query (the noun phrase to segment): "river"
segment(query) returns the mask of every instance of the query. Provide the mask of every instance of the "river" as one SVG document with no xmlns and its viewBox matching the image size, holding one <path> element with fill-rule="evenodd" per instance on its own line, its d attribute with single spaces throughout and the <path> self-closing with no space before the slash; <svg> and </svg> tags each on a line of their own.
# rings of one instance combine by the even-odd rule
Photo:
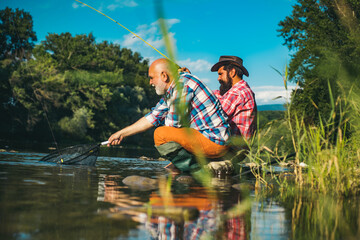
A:
<svg viewBox="0 0 360 240">
<path fill-rule="evenodd" d="M 175 177 L 170 179 L 170 175 L 164 168 L 168 161 L 149 160 L 145 161 L 134 155 L 141 155 L 141 150 L 132 150 L 137 153 L 130 157 L 99 156 L 95 167 L 71 166 L 40 162 L 38 160 L 47 154 L 35 152 L 0 152 L 0 239 L 7 239 L 216 239 L 356 239 L 359 235 L 359 201 L 345 201 L 313 199 L 289 196 L 284 199 L 272 196 L 263 196 L 255 187 L 255 179 L 245 178 L 239 180 L 234 178 L 220 179 L 215 178 L 210 180 L 213 187 L 207 188 L 195 181 L 181 181 Z M 159 184 L 149 189 L 140 189 L 125 185 L 123 179 L 135 175 L 156 180 Z M 329 209 L 340 208 L 337 212 L 327 211 L 326 204 L 330 204 Z M 320 214 L 329 213 L 328 217 L 314 218 Z"/>
</svg>

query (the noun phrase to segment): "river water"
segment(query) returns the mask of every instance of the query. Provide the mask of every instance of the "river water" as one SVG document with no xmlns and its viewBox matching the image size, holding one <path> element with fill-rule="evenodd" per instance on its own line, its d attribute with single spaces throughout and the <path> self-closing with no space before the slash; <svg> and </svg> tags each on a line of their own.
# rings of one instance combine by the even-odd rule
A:
<svg viewBox="0 0 360 240">
<path fill-rule="evenodd" d="M 358 228 L 360 220 L 358 199 L 344 201 L 325 198 L 310 199 L 303 196 L 265 197 L 254 188 L 255 179 L 211 179 L 212 188 L 207 188 L 196 182 L 182 181 L 173 177 L 169 181 L 170 175 L 163 167 L 169 162 L 156 160 L 144 161 L 137 157 L 121 157 L 99 156 L 95 167 L 69 166 L 38 162 L 46 154 L 30 152 L 0 152 L 0 239 L 212 239 L 356 239 L 360 236 Z M 156 180 L 160 183 L 149 189 L 132 188 L 123 183 L 123 178 L 136 175 Z M 137 155 L 142 153 L 136 150 Z M 239 190 L 239 182 L 242 190 Z M 339 209 L 334 211 L 328 209 Z"/>
</svg>

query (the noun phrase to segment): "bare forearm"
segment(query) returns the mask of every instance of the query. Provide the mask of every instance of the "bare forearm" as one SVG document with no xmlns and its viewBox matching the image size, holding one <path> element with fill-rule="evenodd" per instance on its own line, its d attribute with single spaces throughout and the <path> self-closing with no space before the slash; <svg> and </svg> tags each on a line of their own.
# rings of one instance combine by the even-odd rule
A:
<svg viewBox="0 0 360 240">
<path fill-rule="evenodd" d="M 123 133 L 124 137 L 131 136 L 145 131 L 153 127 L 153 125 L 144 117 L 143 117 L 138 120 L 138 121 L 127 127 L 121 130 Z"/>
<path fill-rule="evenodd" d="M 133 124 L 129 126 L 124 128 L 110 136 L 109 140 L 108 138 L 109 144 L 107 145 L 116 145 L 120 144 L 123 139 L 129 136 L 131 136 L 145 131 L 153 127 L 153 125 L 144 117 L 143 117 Z"/>
</svg>

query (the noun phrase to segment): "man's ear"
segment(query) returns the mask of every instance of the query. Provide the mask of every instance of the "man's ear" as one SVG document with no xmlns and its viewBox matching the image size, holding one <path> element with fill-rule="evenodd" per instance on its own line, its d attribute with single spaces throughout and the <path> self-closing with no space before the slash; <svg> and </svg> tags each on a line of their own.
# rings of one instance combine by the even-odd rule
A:
<svg viewBox="0 0 360 240">
<path fill-rule="evenodd" d="M 161 74 L 161 79 L 162 81 L 167 83 L 168 81 L 169 83 L 169 76 L 166 71 L 162 71 Z"/>
<path fill-rule="evenodd" d="M 229 73 L 231 78 L 234 78 L 236 75 L 236 70 L 233 68 L 232 68 Z"/>
</svg>

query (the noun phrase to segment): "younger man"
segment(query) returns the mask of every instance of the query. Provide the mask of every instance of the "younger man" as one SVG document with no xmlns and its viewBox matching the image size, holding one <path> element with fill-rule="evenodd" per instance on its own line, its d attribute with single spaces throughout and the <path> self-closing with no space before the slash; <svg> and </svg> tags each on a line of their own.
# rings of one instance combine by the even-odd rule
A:
<svg viewBox="0 0 360 240">
<path fill-rule="evenodd" d="M 215 64 L 211 69 L 212 72 L 218 72 L 218 80 L 220 84 L 220 90 L 213 91 L 220 101 L 224 110 L 228 117 L 228 121 L 231 127 L 231 132 L 232 136 L 242 136 L 246 139 L 250 139 L 255 132 L 257 123 L 257 108 L 255 100 L 255 95 L 250 88 L 246 81 L 243 80 L 243 75 L 250 76 L 247 70 L 243 65 L 243 61 L 241 58 L 234 56 L 221 56 L 218 63 Z"/>
</svg>

